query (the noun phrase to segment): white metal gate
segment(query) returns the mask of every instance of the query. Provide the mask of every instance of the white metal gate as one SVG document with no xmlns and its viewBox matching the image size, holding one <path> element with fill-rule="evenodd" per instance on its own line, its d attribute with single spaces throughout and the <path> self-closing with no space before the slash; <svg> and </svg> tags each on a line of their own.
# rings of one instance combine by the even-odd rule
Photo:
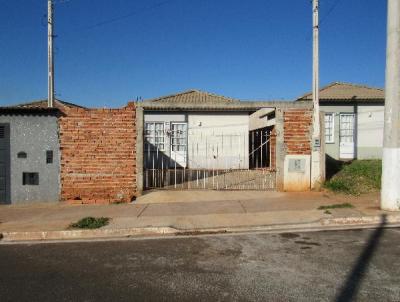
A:
<svg viewBox="0 0 400 302">
<path fill-rule="evenodd" d="M 159 122 L 149 122 L 146 127 L 145 140 L 146 146 L 144 160 L 144 189 L 204 189 L 227 190 L 274 190 L 276 186 L 276 174 L 272 167 L 271 154 L 271 131 L 263 128 L 251 133 L 245 132 L 234 133 L 226 131 L 207 134 L 189 132 L 187 123 L 181 122 L 172 122 L 165 127 Z M 160 138 L 164 130 L 164 139 Z"/>
<path fill-rule="evenodd" d="M 342 159 L 354 159 L 354 140 L 355 114 L 351 113 L 342 114 L 340 114 L 339 137 L 339 141 L 340 145 L 339 150 L 341 160 Z"/>
<path fill-rule="evenodd" d="M 189 169 L 146 169 L 144 175 L 144 183 L 145 189 L 174 189 L 179 190 L 202 189 L 225 190 L 274 190 L 276 186 L 276 176 L 275 172 L 267 169 L 262 169 L 252 170 L 248 169 L 238 170 L 211 170 Z"/>
</svg>

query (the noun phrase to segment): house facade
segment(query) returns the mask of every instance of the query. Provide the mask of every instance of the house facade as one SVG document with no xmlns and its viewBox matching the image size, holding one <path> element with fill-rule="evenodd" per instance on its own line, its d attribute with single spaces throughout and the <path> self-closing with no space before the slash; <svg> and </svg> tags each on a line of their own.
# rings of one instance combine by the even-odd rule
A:
<svg viewBox="0 0 400 302">
<path fill-rule="evenodd" d="M 236 107 L 231 105 L 239 105 L 240 101 L 196 90 L 191 90 L 184 92 L 147 101 L 139 105 L 144 109 L 144 164 L 146 168 L 158 167 L 173 168 L 220 169 L 246 169 L 250 166 L 248 160 L 249 154 L 249 115 L 255 108 Z M 159 105 L 163 106 L 162 110 L 155 108 Z"/>
<path fill-rule="evenodd" d="M 320 111 L 324 112 L 325 134 L 325 149 L 327 156 L 337 160 L 368 159 L 379 159 L 382 157 L 384 114 L 384 93 L 383 89 L 348 83 L 335 82 L 324 87 L 320 91 Z M 309 93 L 296 100 L 302 102 L 312 102 L 312 94 Z"/>
<path fill-rule="evenodd" d="M 60 198 L 60 148 L 58 120 L 62 111 L 57 108 L 47 108 L 47 101 L 40 101 L 22 105 L 0 108 L 0 204 L 10 204 L 40 202 L 57 202 Z M 71 106 L 57 101 L 56 102 L 57 107 Z"/>
<path fill-rule="evenodd" d="M 307 190 L 311 187 L 309 178 L 311 143 L 311 104 L 306 103 L 266 101 L 262 102 L 242 101 L 196 90 L 191 90 L 185 92 L 136 103 L 138 124 L 137 134 L 139 139 L 143 136 L 143 144 L 137 143 L 138 181 L 144 180 L 142 184 L 138 183 L 138 188 L 149 189 L 193 189 L 282 190 L 295 191 Z M 140 163 L 142 157 L 144 162 Z"/>
</svg>

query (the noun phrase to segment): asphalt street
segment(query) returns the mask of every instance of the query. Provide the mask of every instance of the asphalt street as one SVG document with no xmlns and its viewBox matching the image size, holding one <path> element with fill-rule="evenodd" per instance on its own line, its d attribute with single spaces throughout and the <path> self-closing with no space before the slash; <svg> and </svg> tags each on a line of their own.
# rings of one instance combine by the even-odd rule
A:
<svg viewBox="0 0 400 302">
<path fill-rule="evenodd" d="M 400 229 L 389 229 L 380 228 L 368 230 L 334 231 L 306 233 L 219 235 L 157 239 L 138 239 L 115 241 L 35 244 L 0 245 L 0 301 L 232 301 L 400 301 Z"/>
</svg>

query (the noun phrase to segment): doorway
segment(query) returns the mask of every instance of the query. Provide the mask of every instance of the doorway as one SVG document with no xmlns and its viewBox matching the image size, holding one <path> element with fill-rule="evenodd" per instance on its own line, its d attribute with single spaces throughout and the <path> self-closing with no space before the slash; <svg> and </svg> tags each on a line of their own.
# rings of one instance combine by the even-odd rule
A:
<svg viewBox="0 0 400 302">
<path fill-rule="evenodd" d="M 187 123 L 179 123 L 173 122 L 175 123 L 171 123 L 171 160 L 172 166 L 176 165 L 178 167 L 187 168 Z"/>
<path fill-rule="evenodd" d="M 351 113 L 340 113 L 339 130 L 339 155 L 340 159 L 354 159 L 355 148 L 354 143 L 354 138 L 355 118 L 355 114 Z"/>
</svg>

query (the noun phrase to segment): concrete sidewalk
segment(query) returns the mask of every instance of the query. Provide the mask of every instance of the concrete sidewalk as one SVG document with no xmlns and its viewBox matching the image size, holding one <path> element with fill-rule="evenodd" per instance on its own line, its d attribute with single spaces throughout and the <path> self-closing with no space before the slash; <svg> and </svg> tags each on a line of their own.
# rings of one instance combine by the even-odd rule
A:
<svg viewBox="0 0 400 302">
<path fill-rule="evenodd" d="M 36 205 L 0 206 L 0 232 L 3 238 L 1 242 L 26 240 L 77 239 L 156 235 L 161 234 L 189 234 L 201 232 L 224 232 L 262 230 L 273 230 L 316 229 L 370 226 L 381 223 L 382 215 L 386 215 L 387 224 L 400 224 L 400 213 L 383 212 L 379 210 L 378 194 L 365 195 L 359 198 L 323 193 L 295 193 L 239 191 L 158 191 L 148 193 L 140 197 L 133 204 L 92 205 L 42 204 Z M 71 223 L 88 216 L 110 217 L 111 221 L 109 225 L 97 230 L 72 230 L 67 228 Z M 337 209 L 330 210 L 331 215 L 317 208 L 322 205 L 329 205 L 346 202 L 353 204 L 355 208 Z"/>
</svg>

